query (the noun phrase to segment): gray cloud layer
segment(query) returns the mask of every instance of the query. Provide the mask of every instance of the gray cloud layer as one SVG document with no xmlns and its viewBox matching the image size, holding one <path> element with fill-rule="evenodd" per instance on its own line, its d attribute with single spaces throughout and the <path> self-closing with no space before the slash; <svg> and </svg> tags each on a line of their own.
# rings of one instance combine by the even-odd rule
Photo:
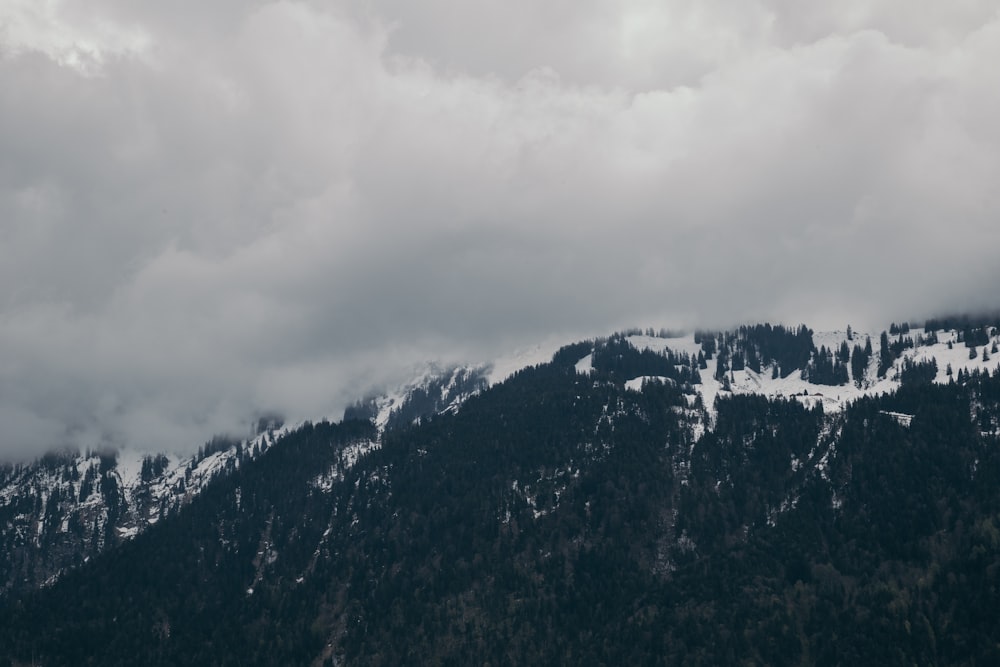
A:
<svg viewBox="0 0 1000 667">
<path fill-rule="evenodd" d="M 0 450 L 16 456 L 59 444 L 127 443 L 188 450 L 213 433 L 240 427 L 255 410 L 280 409 L 293 418 L 326 415 L 420 359 L 479 359 L 548 335 L 598 334 L 623 325 L 723 325 L 749 319 L 839 326 L 996 305 L 1000 153 L 1000 87 L 993 63 L 1000 61 L 1000 21 L 994 3 L 847 2 L 812 8 L 789 2 L 401 2 L 283 2 L 149 3 L 16 0 L 0 8 L 0 425 Z"/>
</svg>

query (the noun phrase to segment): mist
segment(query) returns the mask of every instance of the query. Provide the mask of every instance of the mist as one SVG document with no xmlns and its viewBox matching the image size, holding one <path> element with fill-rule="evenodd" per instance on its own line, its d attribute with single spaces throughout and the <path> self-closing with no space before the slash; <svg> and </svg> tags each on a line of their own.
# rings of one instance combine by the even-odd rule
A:
<svg viewBox="0 0 1000 667">
<path fill-rule="evenodd" d="M 128 445 L 153 450 L 191 451 L 215 433 L 244 433 L 257 413 L 276 410 L 290 420 L 339 416 L 344 406 L 375 389 L 400 382 L 422 361 L 480 362 L 543 339 L 602 335 L 624 326 L 713 327 L 759 320 L 824 327 L 885 328 L 889 321 L 998 307 L 1000 92 L 992 64 L 1000 59 L 1000 16 L 991 2 L 920 6 L 887 1 L 808 8 L 785 2 L 727 3 L 414 3 L 279 2 L 142 5 L 99 0 L 82 9 L 66 2 L 7 2 L 0 10 L 0 438 L 0 456 L 18 458 L 62 446 Z"/>
</svg>

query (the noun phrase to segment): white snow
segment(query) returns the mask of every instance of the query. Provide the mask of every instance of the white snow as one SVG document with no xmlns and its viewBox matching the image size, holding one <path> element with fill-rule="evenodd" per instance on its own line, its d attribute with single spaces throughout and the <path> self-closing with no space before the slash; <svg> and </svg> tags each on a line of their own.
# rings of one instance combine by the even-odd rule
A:
<svg viewBox="0 0 1000 667">
<path fill-rule="evenodd" d="M 518 371 L 528 367 L 549 362 L 565 341 L 550 340 L 532 346 L 520 349 L 511 354 L 499 358 L 492 363 L 492 369 L 488 376 L 488 384 L 492 386 L 501 383 L 513 375 Z"/>
<path fill-rule="evenodd" d="M 891 417 L 901 425 L 909 427 L 915 415 L 889 411 L 880 411 L 880 413 Z"/>
<path fill-rule="evenodd" d="M 646 349 L 663 354 L 668 349 L 676 353 L 685 353 L 696 358 L 701 348 L 701 344 L 694 341 L 694 334 L 678 337 L 661 338 L 656 336 L 638 335 L 628 336 L 627 341 L 638 350 Z"/>
<path fill-rule="evenodd" d="M 641 391 L 644 384 L 648 382 L 658 382 L 666 384 L 674 384 L 675 380 L 664 376 L 641 376 L 625 382 L 625 388 L 635 391 Z"/>
<path fill-rule="evenodd" d="M 988 360 L 983 359 L 983 346 L 978 346 L 970 359 L 970 349 L 957 341 L 957 331 L 937 331 L 939 343 L 907 349 L 881 379 L 876 376 L 880 335 L 857 331 L 849 342 L 845 331 L 813 332 L 813 342 L 817 348 L 824 346 L 835 354 L 845 340 L 850 348 L 864 345 L 867 336 L 872 340 L 873 356 L 859 387 L 853 380 L 842 386 L 818 385 L 803 379 L 799 368 L 782 378 L 772 378 L 772 367 L 763 368 L 760 374 L 747 369 L 730 373 L 729 390 L 712 377 L 716 364 L 713 358 L 701 372 L 701 383 L 692 386 L 685 410 L 695 439 L 713 426 L 715 398 L 733 393 L 789 398 L 808 406 L 821 405 L 826 413 L 835 413 L 862 396 L 895 392 L 900 385 L 899 376 L 905 362 L 937 361 L 936 383 L 949 383 L 961 372 L 983 371 L 1000 372 L 1000 354 L 991 352 L 993 344 L 1000 341 L 995 335 L 986 346 Z M 141 482 L 142 458 L 156 454 L 131 447 L 119 451 L 114 473 L 125 496 L 127 518 L 116 526 L 119 535 L 128 540 L 156 521 L 162 508 L 169 512 L 197 496 L 214 475 L 240 464 L 236 445 L 195 462 L 193 457 L 168 456 L 163 474 L 148 483 Z M 17 472 L 0 491 L 0 504 L 7 504 L 16 494 L 29 493 L 38 497 L 44 508 L 49 491 L 62 485 L 68 490 L 71 483 L 40 467 L 28 466 Z M 487 382 L 493 386 L 528 366 L 548 362 L 565 341 L 550 340 L 498 359 L 491 366 Z M 697 357 L 702 346 L 690 335 L 661 338 L 656 336 L 636 335 L 626 338 L 635 348 Z M 87 526 L 96 523 L 100 533 L 108 517 L 97 479 L 92 493 L 59 516 L 59 530 L 67 532 L 72 514 L 87 516 Z M 399 405 L 414 387 L 424 385 L 434 377 L 440 377 L 441 369 L 433 364 L 424 365 L 411 383 L 378 400 L 378 425 L 383 428 L 393 408 Z M 366 441 L 344 448 L 336 465 L 313 481 L 320 489 L 332 485 L 363 456 L 379 446 L 377 441 Z M 285 434 L 303 425 L 297 422 L 241 442 L 247 455 L 256 447 L 262 454 Z M 828 440 L 822 437 L 817 445 L 827 446 L 826 451 L 814 450 L 805 460 L 793 462 L 793 467 L 813 462 L 823 475 L 836 444 L 835 434 Z M 16 516 L 14 529 L 27 536 L 41 538 L 47 526 L 37 515 Z M 78 494 L 88 468 L 100 465 L 100 456 L 79 454 L 74 462 L 81 479 L 74 484 L 73 493 Z M 645 382 L 667 380 L 656 375 L 632 378 L 625 384 L 631 390 L 640 390 Z M 575 364 L 577 373 L 593 374 L 593 354 L 586 355 Z M 916 341 L 928 333 L 916 327 L 904 335 Z M 704 417 L 694 406 L 699 394 L 707 413 Z M 524 494 L 536 512 L 535 497 L 525 486 Z M 911 416 L 899 414 L 892 416 L 904 423 Z"/>
<path fill-rule="evenodd" d="M 900 385 L 898 377 L 906 360 L 917 362 L 935 359 L 939 368 L 935 382 L 946 383 L 958 375 L 959 370 L 972 371 L 976 369 L 993 372 L 1000 367 L 1000 354 L 990 356 L 988 361 L 981 360 L 983 347 L 979 345 L 974 359 L 969 359 L 969 349 L 962 343 L 956 342 L 957 331 L 939 331 L 937 344 L 906 349 L 881 379 L 877 377 L 880 333 L 853 332 L 852 340 L 847 339 L 846 331 L 813 332 L 813 342 L 817 349 L 824 347 L 836 353 L 845 341 L 852 350 L 856 344 L 864 348 L 866 337 L 871 337 L 873 349 L 872 358 L 860 387 L 852 381 L 845 385 L 834 386 L 817 384 L 802 379 L 801 369 L 795 369 L 786 377 L 772 378 L 773 367 L 764 367 L 759 374 L 748 368 L 731 372 L 730 391 L 726 391 L 721 383 L 714 379 L 715 360 L 709 361 L 708 368 L 701 371 L 702 384 L 694 386 L 695 391 L 701 394 L 705 407 L 712 413 L 715 400 L 718 395 L 741 394 L 758 394 L 774 398 L 780 397 L 791 398 L 810 408 L 821 404 L 825 412 L 838 412 L 860 397 L 896 392 Z M 667 350 L 696 357 L 701 348 L 692 335 L 670 338 L 641 335 L 626 338 L 637 349 L 646 349 L 661 353 Z M 642 384 L 649 377 L 639 377 L 627 381 L 626 386 L 633 389 L 641 389 Z M 903 337 L 911 337 L 914 341 L 927 334 L 923 329 L 913 328 Z M 946 373 L 949 363 L 953 374 L 950 378 Z M 993 337 L 986 350 L 998 339 Z M 953 340 L 953 348 L 949 350 L 947 344 Z M 890 343 L 899 336 L 889 336 Z"/>
<path fill-rule="evenodd" d="M 384 431 L 394 410 L 399 409 L 416 389 L 427 390 L 432 382 L 447 377 L 449 381 L 441 387 L 439 400 L 444 401 L 454 390 L 461 376 L 468 374 L 484 376 L 488 366 L 484 364 L 453 367 L 443 367 L 435 363 L 429 362 L 414 368 L 411 380 L 382 395 L 375 398 L 376 415 L 374 422 L 379 431 Z M 445 407 L 443 411 L 451 411 L 457 409 L 468 396 L 460 394 L 452 396 L 451 404 Z"/>
<path fill-rule="evenodd" d="M 122 539 L 132 539 L 137 535 L 139 531 L 138 527 L 134 526 L 128 527 L 118 527 L 117 531 L 119 535 Z"/>
<path fill-rule="evenodd" d="M 125 488 L 130 489 L 136 487 L 141 481 L 141 470 L 143 457 L 150 454 L 140 452 L 135 449 L 123 449 L 118 452 L 116 468 L 119 474 L 119 478 Z"/>
<path fill-rule="evenodd" d="M 374 440 L 365 440 L 346 445 L 339 453 L 338 462 L 334 463 L 330 469 L 314 478 L 311 483 L 314 487 L 324 491 L 331 491 L 335 484 L 343 480 L 345 473 L 355 465 L 361 457 L 380 448 L 381 442 Z"/>
<path fill-rule="evenodd" d="M 435 375 L 442 371 L 432 364 L 427 364 L 416 370 L 412 380 L 383 395 L 376 398 L 377 415 L 374 420 L 376 426 L 380 432 L 384 430 L 393 411 L 405 402 L 407 398 L 415 388 L 426 385 Z"/>
</svg>

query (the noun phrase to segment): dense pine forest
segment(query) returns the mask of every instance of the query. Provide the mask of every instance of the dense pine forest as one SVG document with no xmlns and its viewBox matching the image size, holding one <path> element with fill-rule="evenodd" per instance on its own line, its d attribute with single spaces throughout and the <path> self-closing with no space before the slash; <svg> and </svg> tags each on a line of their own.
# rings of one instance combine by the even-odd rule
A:
<svg viewBox="0 0 1000 667">
<path fill-rule="evenodd" d="M 1000 373 L 962 373 L 944 385 L 918 366 L 907 366 L 897 392 L 860 398 L 837 414 L 791 398 L 721 393 L 714 406 L 705 406 L 692 390 L 714 363 L 724 379 L 737 364 L 780 376 L 795 367 L 842 385 L 855 356 L 899 355 L 907 333 L 897 329 L 883 347 L 861 339 L 849 350 L 815 350 L 808 329 L 757 328 L 699 334 L 699 355 L 659 354 L 629 345 L 624 335 L 562 348 L 549 363 L 525 369 L 451 410 L 378 433 L 360 404 L 342 422 L 309 424 L 283 435 L 272 448 L 212 482 L 197 498 L 137 537 L 65 574 L 48 588 L 0 599 L 0 664 L 95 665 L 385 665 L 422 664 L 723 665 L 1000 665 Z M 575 366 L 588 353 L 593 367 L 583 374 Z M 654 377 L 637 388 L 627 381 L 641 376 Z"/>
</svg>

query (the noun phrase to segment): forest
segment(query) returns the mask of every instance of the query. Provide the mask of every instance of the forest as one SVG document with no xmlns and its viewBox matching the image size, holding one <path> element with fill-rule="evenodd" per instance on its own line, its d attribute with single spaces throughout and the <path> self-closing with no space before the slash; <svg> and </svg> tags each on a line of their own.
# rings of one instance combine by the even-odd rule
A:
<svg viewBox="0 0 1000 667">
<path fill-rule="evenodd" d="M 838 414 L 789 399 L 721 394 L 712 412 L 690 400 L 699 360 L 640 352 L 613 337 L 561 350 L 550 363 L 528 368 L 468 399 L 462 408 L 379 433 L 365 418 L 308 424 L 285 435 L 269 450 L 212 483 L 196 500 L 128 543 L 99 555 L 42 590 L 0 600 L 0 664 L 99 665 L 333 665 L 464 664 L 684 665 L 1000 664 L 1000 448 L 1000 374 L 971 373 L 939 386 L 919 367 L 908 368 L 899 392 L 860 399 Z M 737 332 L 753 342 L 757 361 L 792 359 L 769 350 L 766 335 L 804 341 L 809 331 Z M 624 385 L 635 374 L 664 377 L 633 391 Z M 719 356 L 719 336 L 706 334 L 702 354 Z M 594 372 L 578 374 L 573 364 L 592 351 Z M 360 443 L 377 443 L 350 465 Z M 913 415 L 907 425 L 891 415 Z"/>
</svg>

